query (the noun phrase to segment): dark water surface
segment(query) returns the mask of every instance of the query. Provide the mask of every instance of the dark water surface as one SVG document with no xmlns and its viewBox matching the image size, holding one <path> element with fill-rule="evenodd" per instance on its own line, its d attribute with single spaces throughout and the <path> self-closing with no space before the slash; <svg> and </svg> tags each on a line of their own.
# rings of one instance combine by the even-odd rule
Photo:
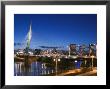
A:
<svg viewBox="0 0 110 89">
<path fill-rule="evenodd" d="M 14 65 L 14 76 L 42 76 L 46 75 L 53 74 L 56 72 L 55 69 L 56 68 L 46 67 L 46 64 L 41 62 L 36 62 L 38 61 L 34 62 L 33 62 L 26 67 L 24 63 L 25 62 L 15 62 Z M 75 64 L 75 68 L 80 68 L 81 61 L 80 63 L 80 61 Z"/>
</svg>

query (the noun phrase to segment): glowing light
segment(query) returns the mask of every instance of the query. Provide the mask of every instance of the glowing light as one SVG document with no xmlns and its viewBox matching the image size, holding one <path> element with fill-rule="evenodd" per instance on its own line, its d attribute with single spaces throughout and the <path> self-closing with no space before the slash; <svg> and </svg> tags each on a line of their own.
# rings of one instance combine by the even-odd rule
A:
<svg viewBox="0 0 110 89">
<path fill-rule="evenodd" d="M 66 58 L 68 58 L 67 55 Z"/>
<path fill-rule="evenodd" d="M 53 60 L 56 61 L 56 59 Z"/>
<path fill-rule="evenodd" d="M 50 57 L 50 55 L 47 56 Z"/>
<path fill-rule="evenodd" d="M 75 64 L 77 61 L 78 60 L 75 60 Z"/>
<path fill-rule="evenodd" d="M 76 56 L 71 57 L 75 59 L 78 57 Z"/>
<path fill-rule="evenodd" d="M 87 58 L 87 55 L 85 55 L 84 58 Z"/>
<path fill-rule="evenodd" d="M 60 59 L 57 60 L 60 61 Z"/>
<path fill-rule="evenodd" d="M 91 57 L 92 58 L 94 58 L 93 54 Z"/>
</svg>

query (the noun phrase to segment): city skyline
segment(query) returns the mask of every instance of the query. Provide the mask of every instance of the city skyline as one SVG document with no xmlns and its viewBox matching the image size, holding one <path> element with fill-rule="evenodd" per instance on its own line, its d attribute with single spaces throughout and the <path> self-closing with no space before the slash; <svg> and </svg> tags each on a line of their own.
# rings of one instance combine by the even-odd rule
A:
<svg viewBox="0 0 110 89">
<path fill-rule="evenodd" d="M 32 38 L 30 48 L 39 48 L 39 46 L 61 46 L 65 47 L 70 44 L 72 43 L 77 44 L 87 44 L 85 45 L 92 43 L 97 43 L 97 15 L 95 14 L 15 14 L 14 17 L 14 42 L 17 43 L 23 43 L 27 34 L 28 33 L 30 24 L 32 25 Z M 18 46 L 14 47 L 17 48 L 17 47 Z"/>
</svg>

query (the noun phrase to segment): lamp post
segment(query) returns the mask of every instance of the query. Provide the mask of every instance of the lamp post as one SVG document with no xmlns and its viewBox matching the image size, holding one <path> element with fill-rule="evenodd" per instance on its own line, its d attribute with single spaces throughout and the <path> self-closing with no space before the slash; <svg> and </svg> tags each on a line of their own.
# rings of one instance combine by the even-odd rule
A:
<svg viewBox="0 0 110 89">
<path fill-rule="evenodd" d="M 75 70 L 77 67 L 76 68 L 77 63 L 77 60 L 73 61 L 75 62 Z"/>
<path fill-rule="evenodd" d="M 93 55 L 91 56 L 92 60 L 92 69 L 93 67 L 93 60 L 94 56 Z"/>
<path fill-rule="evenodd" d="M 58 61 L 59 61 L 61 60 L 56 57 L 54 60 L 56 64 L 55 67 L 56 76 L 57 76 L 58 70 Z"/>
<path fill-rule="evenodd" d="M 87 61 L 86 58 L 87 60 L 87 55 L 84 56 L 85 60 L 85 68 L 86 66 Z"/>
</svg>

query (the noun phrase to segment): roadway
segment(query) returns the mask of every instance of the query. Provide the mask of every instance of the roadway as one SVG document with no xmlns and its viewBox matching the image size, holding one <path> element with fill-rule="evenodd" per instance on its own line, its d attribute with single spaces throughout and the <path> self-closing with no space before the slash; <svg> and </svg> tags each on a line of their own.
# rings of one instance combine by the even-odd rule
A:
<svg viewBox="0 0 110 89">
<path fill-rule="evenodd" d="M 97 69 L 95 68 L 94 67 L 92 71 L 91 71 L 87 69 L 84 73 L 84 71 L 81 70 L 83 69 L 79 69 L 69 70 L 70 71 L 63 73 L 57 75 L 59 76 L 97 76 Z"/>
</svg>

